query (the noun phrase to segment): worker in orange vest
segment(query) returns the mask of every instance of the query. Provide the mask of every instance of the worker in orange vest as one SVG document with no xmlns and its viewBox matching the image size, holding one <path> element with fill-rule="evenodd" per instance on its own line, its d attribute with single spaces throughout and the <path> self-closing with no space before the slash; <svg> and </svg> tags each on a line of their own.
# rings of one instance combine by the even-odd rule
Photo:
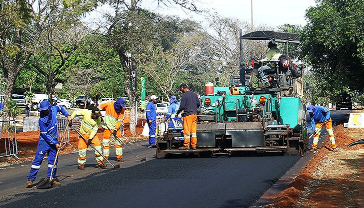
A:
<svg viewBox="0 0 364 208">
<path fill-rule="evenodd" d="M 103 135 L 103 152 L 104 156 L 108 159 L 109 157 L 110 139 L 111 135 L 115 135 L 113 136 L 116 137 L 120 138 L 121 136 L 121 128 L 120 128 L 124 120 L 125 102 L 123 98 L 118 98 L 116 102 L 110 102 L 102 104 L 99 105 L 99 109 L 102 110 L 106 110 L 105 117 L 104 115 L 103 122 L 104 120 L 103 125 L 104 130 Z M 118 161 L 120 162 L 124 162 L 123 157 L 123 150 L 121 142 L 119 139 L 115 139 L 115 143 L 116 155 Z"/>
</svg>

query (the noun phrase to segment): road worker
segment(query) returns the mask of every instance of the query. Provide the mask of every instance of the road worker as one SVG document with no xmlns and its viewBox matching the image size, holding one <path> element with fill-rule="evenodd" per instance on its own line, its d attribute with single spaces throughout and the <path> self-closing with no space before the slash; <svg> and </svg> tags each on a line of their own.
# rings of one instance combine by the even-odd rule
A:
<svg viewBox="0 0 364 208">
<path fill-rule="evenodd" d="M 92 110 L 84 109 L 74 111 L 71 116 L 71 119 L 73 119 L 77 116 L 84 116 L 81 122 L 80 131 L 82 135 L 86 140 L 79 136 L 78 151 L 79 149 L 78 165 L 78 169 L 82 170 L 86 169 L 85 168 L 87 149 L 88 145 L 93 144 L 95 148 L 95 158 L 97 162 L 98 167 L 102 169 L 106 168 L 103 158 L 98 152 L 102 153 L 102 148 L 98 137 L 97 132 L 101 122 L 101 115 L 99 109 L 93 108 Z"/>
<path fill-rule="evenodd" d="M 58 161 L 55 161 L 57 152 L 59 150 L 60 146 L 58 139 L 59 136 L 57 126 L 57 113 L 61 112 L 70 122 L 71 118 L 66 110 L 61 106 L 51 106 L 50 102 L 45 100 L 41 102 L 39 107 L 40 115 L 39 122 L 40 134 L 36 154 L 31 167 L 29 175 L 27 176 L 28 180 L 26 183 L 26 187 L 29 188 L 33 187 L 33 183 L 40 168 L 44 157 L 47 152 L 48 154 L 48 165 L 47 178 L 49 179 L 51 176 L 51 172 L 53 180 L 51 182 L 53 186 L 57 186 L 61 184 L 56 177 L 57 169 L 57 165 Z M 52 166 L 54 171 L 52 173 Z"/>
<path fill-rule="evenodd" d="M 325 127 L 329 134 L 329 136 L 331 143 L 332 150 L 335 150 L 337 146 L 335 142 L 335 140 L 332 125 L 332 121 L 329 110 L 323 107 L 319 106 L 311 105 L 311 104 L 307 106 L 307 112 L 309 113 L 312 130 L 315 128 L 313 132 L 313 138 L 312 151 L 316 151 L 319 138 L 322 128 Z"/>
<path fill-rule="evenodd" d="M 167 115 L 166 114 L 166 119 L 168 123 L 168 127 L 172 128 L 176 127 L 175 126 L 173 122 L 177 120 L 178 122 L 182 123 L 182 121 L 181 119 L 177 117 L 177 112 L 179 108 L 180 103 L 177 101 L 176 96 L 172 95 L 170 98 L 170 103 Z"/>
<path fill-rule="evenodd" d="M 180 147 L 180 149 L 196 149 L 197 141 L 197 112 L 200 105 L 200 102 L 197 95 L 193 92 L 189 90 L 189 87 L 185 84 L 180 84 L 180 89 L 182 93 L 181 104 L 177 113 L 177 115 L 181 113 L 182 113 L 183 121 L 183 126 L 184 142 L 183 147 Z"/>
<path fill-rule="evenodd" d="M 155 104 L 157 103 L 157 98 L 159 98 L 155 95 L 153 95 L 150 97 L 150 101 L 147 105 L 146 110 L 146 117 L 149 129 L 149 143 L 148 147 L 151 148 L 156 146 L 155 144 L 155 140 L 157 121 L 157 115 L 156 108 Z"/>
<path fill-rule="evenodd" d="M 118 98 L 116 102 L 109 102 L 102 104 L 98 105 L 100 110 L 106 110 L 105 115 L 103 119 L 103 126 L 104 130 L 103 135 L 103 153 L 106 159 L 110 158 L 109 157 L 109 153 L 110 139 L 111 135 L 115 135 L 113 136 L 116 137 L 120 138 L 121 136 L 121 126 L 124 118 L 125 102 L 123 98 Z M 119 139 L 115 139 L 115 145 L 117 161 L 122 162 L 124 162 L 123 157 L 123 152 L 122 145 Z"/>
</svg>

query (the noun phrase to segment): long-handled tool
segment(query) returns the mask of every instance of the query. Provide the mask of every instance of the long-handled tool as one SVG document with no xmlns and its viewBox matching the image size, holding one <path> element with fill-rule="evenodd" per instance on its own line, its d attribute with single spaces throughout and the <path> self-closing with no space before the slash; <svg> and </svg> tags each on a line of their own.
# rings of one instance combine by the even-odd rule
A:
<svg viewBox="0 0 364 208">
<path fill-rule="evenodd" d="M 54 168 L 55 168 L 59 153 L 64 147 L 67 144 L 63 144 L 62 146 L 57 149 L 57 152 L 51 169 L 50 178 L 47 178 L 43 180 L 40 184 L 36 186 L 38 190 L 39 189 L 48 189 L 52 187 L 53 185 L 53 178 L 54 180 L 53 176 Z"/>
<path fill-rule="evenodd" d="M 137 158 L 137 160 L 140 160 L 141 162 L 146 161 L 146 157 L 140 158 L 138 156 L 131 148 L 130 149 L 124 141 L 123 143 L 123 139 L 116 136 L 117 135 L 112 134 L 115 140 L 119 141 L 121 143 Z M 104 124 L 104 126 L 106 126 L 111 133 L 112 131 L 107 124 Z"/>
<path fill-rule="evenodd" d="M 359 140 L 355 142 L 349 144 L 348 147 L 349 147 L 359 144 L 364 144 L 364 139 L 360 139 L 362 140 Z"/>
<path fill-rule="evenodd" d="M 105 160 L 114 168 L 120 168 L 120 165 L 118 164 L 116 165 L 110 162 L 101 152 L 97 150 L 95 146 L 92 144 L 89 145 L 96 151 L 96 152 L 102 156 L 104 160 Z M 83 136 L 77 129 L 71 128 L 72 129 L 77 132 L 80 137 L 87 143 L 87 141 Z"/>
<path fill-rule="evenodd" d="M 320 126 L 317 131 L 315 129 L 314 132 L 309 136 L 308 140 L 312 138 L 316 133 L 321 132 L 321 131 L 323 127 L 327 122 L 328 121 L 324 122 L 320 125 Z"/>
</svg>

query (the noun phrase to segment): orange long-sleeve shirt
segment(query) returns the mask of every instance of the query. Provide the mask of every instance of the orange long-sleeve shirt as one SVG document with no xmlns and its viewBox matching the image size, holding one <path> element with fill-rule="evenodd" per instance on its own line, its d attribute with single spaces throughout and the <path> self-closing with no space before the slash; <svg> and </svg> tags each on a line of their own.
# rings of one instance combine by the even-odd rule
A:
<svg viewBox="0 0 364 208">
<path fill-rule="evenodd" d="M 120 113 L 118 113 L 116 112 L 114 106 L 114 102 L 109 102 L 107 103 L 106 103 L 99 105 L 99 109 L 102 110 L 106 110 L 106 114 L 105 114 L 103 127 L 106 129 L 109 128 L 110 130 L 114 130 L 119 129 L 122 123 L 124 116 L 124 107 Z M 106 125 L 108 126 L 105 126 Z"/>
</svg>

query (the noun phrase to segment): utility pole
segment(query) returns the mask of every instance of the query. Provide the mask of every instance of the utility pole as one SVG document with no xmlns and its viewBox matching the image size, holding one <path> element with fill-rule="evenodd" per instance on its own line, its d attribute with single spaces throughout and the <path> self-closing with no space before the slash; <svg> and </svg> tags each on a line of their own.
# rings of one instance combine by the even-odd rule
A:
<svg viewBox="0 0 364 208">
<path fill-rule="evenodd" d="M 251 29 L 253 30 L 254 29 L 253 22 L 253 0 L 251 0 Z"/>
</svg>

